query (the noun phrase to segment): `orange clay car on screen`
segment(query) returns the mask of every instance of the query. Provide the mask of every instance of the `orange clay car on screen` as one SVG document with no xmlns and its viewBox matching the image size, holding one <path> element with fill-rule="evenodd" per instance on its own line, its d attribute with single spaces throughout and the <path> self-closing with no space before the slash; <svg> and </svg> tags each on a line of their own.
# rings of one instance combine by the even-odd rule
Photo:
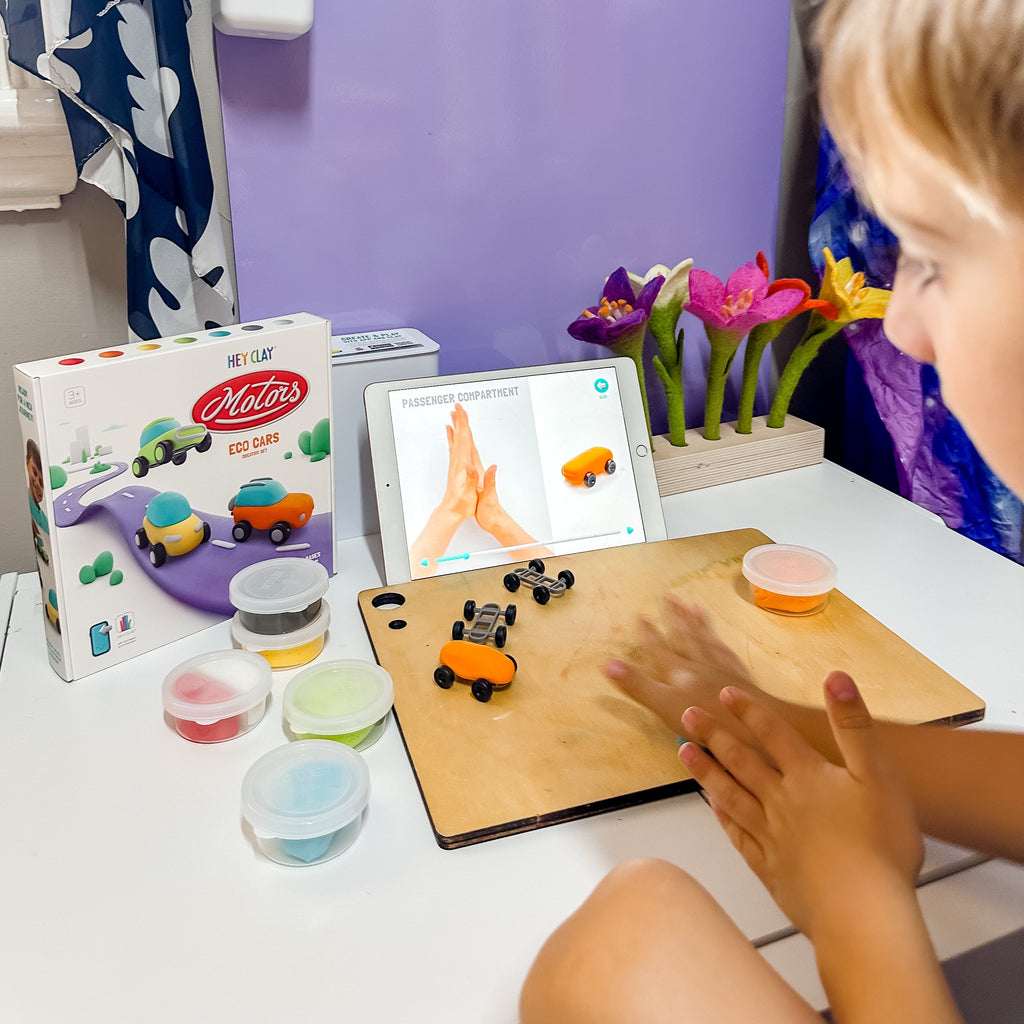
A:
<svg viewBox="0 0 1024 1024">
<path fill-rule="evenodd" d="M 602 473 L 610 475 L 615 472 L 616 467 L 611 450 L 603 447 L 593 447 L 571 459 L 562 466 L 562 474 L 569 483 L 577 486 L 582 485 L 589 488 L 595 485 L 598 475 Z"/>
</svg>

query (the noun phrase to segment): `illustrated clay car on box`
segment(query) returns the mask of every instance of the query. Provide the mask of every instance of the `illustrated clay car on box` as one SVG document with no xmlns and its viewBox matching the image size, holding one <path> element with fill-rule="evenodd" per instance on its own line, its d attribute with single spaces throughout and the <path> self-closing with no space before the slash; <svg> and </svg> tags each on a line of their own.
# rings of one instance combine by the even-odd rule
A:
<svg viewBox="0 0 1024 1024">
<path fill-rule="evenodd" d="M 609 475 L 615 473 L 616 465 L 611 450 L 603 447 L 593 447 L 574 457 L 562 466 L 562 473 L 564 477 L 570 484 L 585 486 L 589 488 L 594 486 L 598 475 L 602 473 Z"/>
<path fill-rule="evenodd" d="M 183 555 L 209 540 L 211 533 L 210 525 L 204 522 L 193 512 L 187 499 L 179 493 L 169 491 L 155 495 L 147 505 L 143 525 L 136 532 L 136 544 L 142 551 L 151 545 L 149 554 L 151 563 L 158 568 L 164 564 L 168 556 L 178 556 Z"/>
<path fill-rule="evenodd" d="M 151 466 L 165 465 L 168 461 L 180 466 L 185 460 L 188 450 L 193 448 L 200 452 L 208 451 L 212 443 L 212 438 L 205 426 L 197 424 L 183 425 L 174 418 L 165 417 L 153 421 L 144 428 L 140 437 L 140 450 L 132 464 L 133 474 L 137 477 L 144 477 Z"/>
<path fill-rule="evenodd" d="M 534 599 L 540 604 L 545 604 L 553 597 L 560 597 L 575 584 L 575 578 L 571 570 L 565 569 L 559 571 L 556 579 L 544 575 L 545 565 L 541 559 L 532 559 L 526 568 L 520 568 L 506 574 L 502 580 L 506 590 L 515 593 L 523 583 L 531 587 Z"/>
<path fill-rule="evenodd" d="M 254 479 L 243 485 L 229 503 L 228 508 L 232 513 L 235 523 L 232 529 L 232 537 L 239 542 L 244 542 L 251 536 L 253 529 L 269 531 L 270 541 L 275 544 L 285 544 L 293 531 L 307 524 L 313 513 L 313 497 L 304 493 L 289 493 L 283 485 L 270 477 Z"/>
</svg>

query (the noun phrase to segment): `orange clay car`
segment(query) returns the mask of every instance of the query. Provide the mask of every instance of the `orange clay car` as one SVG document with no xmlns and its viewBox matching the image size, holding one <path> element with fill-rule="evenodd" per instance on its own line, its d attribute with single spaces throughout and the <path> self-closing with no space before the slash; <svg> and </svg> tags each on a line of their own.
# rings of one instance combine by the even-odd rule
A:
<svg viewBox="0 0 1024 1024">
<path fill-rule="evenodd" d="M 312 515 L 314 503 L 310 495 L 303 493 L 289 493 L 284 486 L 271 478 L 255 478 L 243 486 L 227 505 L 235 520 L 231 535 L 238 542 L 244 542 L 251 536 L 253 529 L 269 531 L 270 540 L 274 545 L 286 543 L 293 529 L 306 525 Z"/>
<path fill-rule="evenodd" d="M 615 472 L 616 467 L 611 450 L 603 447 L 593 447 L 571 459 L 562 466 L 562 474 L 569 483 L 576 486 L 582 485 L 589 488 L 595 485 L 598 474 L 604 473 L 609 475 Z"/>
<path fill-rule="evenodd" d="M 434 672 L 434 681 L 443 689 L 451 688 L 456 678 L 471 682 L 471 691 L 474 698 L 481 702 L 489 701 L 495 689 L 503 689 L 510 686 L 518 666 L 512 657 L 496 649 L 466 640 L 451 640 L 444 644 L 440 653 L 441 664 Z"/>
</svg>

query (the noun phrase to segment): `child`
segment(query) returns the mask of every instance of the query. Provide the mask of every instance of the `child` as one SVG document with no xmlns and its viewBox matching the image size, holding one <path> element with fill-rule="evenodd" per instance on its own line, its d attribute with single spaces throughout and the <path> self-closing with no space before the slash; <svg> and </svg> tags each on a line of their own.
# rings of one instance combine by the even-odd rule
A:
<svg viewBox="0 0 1024 1024">
<path fill-rule="evenodd" d="M 29 507 L 32 520 L 33 537 L 37 555 L 44 563 L 49 561 L 43 537 L 49 533 L 47 518 L 42 508 L 45 493 L 42 461 L 39 447 L 34 440 L 29 439 L 26 446 L 26 470 L 29 494 Z"/>
<path fill-rule="evenodd" d="M 700 611 L 667 597 L 665 635 L 647 623 L 644 664 L 609 663 L 605 672 L 623 691 L 657 711 L 667 727 L 688 737 L 678 756 L 705 789 L 725 832 L 792 921 L 811 940 L 834 1018 L 843 1024 L 897 1020 L 945 1024 L 961 1020 L 930 943 L 913 889 L 923 855 L 920 831 L 994 855 L 1024 861 L 1024 734 L 873 724 L 851 677 L 835 671 L 824 681 L 827 714 L 795 708 L 761 694 L 738 658 L 716 639 Z M 885 324 L 890 340 L 913 357 L 936 364 L 946 401 L 995 471 L 1018 494 L 1024 494 L 1024 337 L 1014 301 L 1024 277 L 1024 5 L 1018 0 L 827 0 L 817 26 L 823 111 L 863 193 L 901 240 L 901 259 Z M 522 1024 L 590 1022 L 820 1022 L 820 1018 L 760 957 L 720 907 L 686 873 L 663 861 L 641 861 L 618 866 L 544 946 L 525 983 L 521 1003 Z"/>
</svg>

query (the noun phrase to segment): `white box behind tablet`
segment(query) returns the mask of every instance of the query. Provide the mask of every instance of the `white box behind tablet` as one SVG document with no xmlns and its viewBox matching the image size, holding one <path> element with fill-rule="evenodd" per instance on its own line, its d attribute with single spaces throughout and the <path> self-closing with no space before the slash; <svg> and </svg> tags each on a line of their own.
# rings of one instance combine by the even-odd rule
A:
<svg viewBox="0 0 1024 1024">
<path fill-rule="evenodd" d="M 332 383 L 335 504 L 335 533 L 338 541 L 379 532 L 378 515 L 371 461 L 369 453 L 363 395 L 364 387 L 373 382 L 432 376 L 438 373 L 438 344 L 412 327 L 332 337 Z"/>
</svg>

